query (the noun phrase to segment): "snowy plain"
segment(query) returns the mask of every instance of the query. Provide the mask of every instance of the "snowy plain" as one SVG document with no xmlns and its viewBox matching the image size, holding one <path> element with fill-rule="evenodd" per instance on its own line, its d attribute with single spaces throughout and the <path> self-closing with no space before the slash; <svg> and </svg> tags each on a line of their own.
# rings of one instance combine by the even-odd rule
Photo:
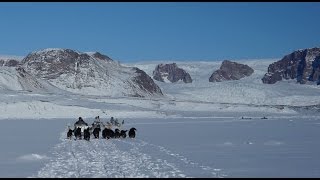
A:
<svg viewBox="0 0 320 180">
<path fill-rule="evenodd" d="M 222 61 L 202 61 L 188 62 L 176 61 L 177 65 L 190 73 L 194 83 L 186 84 L 181 82 L 171 83 L 156 82 L 164 94 L 163 98 L 114 97 L 77 94 L 55 89 L 50 92 L 33 92 L 25 91 L 17 84 L 9 83 L 12 77 L 8 76 L 7 69 L 0 69 L 0 118 L 2 125 L 0 159 L 0 177 L 320 177 L 320 141 L 318 141 L 320 124 L 319 118 L 320 106 L 319 87 L 312 83 L 301 85 L 291 81 L 285 81 L 274 84 L 263 84 L 261 79 L 266 72 L 268 65 L 278 59 L 264 59 L 262 60 L 239 60 L 238 62 L 249 65 L 256 71 L 250 76 L 237 81 L 210 83 L 208 80 L 212 72 L 220 67 Z M 91 139 L 91 141 L 66 140 L 67 125 L 72 125 L 80 116 L 91 125 L 95 116 L 100 116 L 103 122 L 109 121 L 111 116 L 126 121 L 122 129 L 137 128 L 137 137 L 133 139 Z M 173 61 L 144 61 L 146 62 L 126 63 L 125 66 L 134 66 L 143 70 L 150 76 L 158 63 L 173 63 Z"/>
</svg>

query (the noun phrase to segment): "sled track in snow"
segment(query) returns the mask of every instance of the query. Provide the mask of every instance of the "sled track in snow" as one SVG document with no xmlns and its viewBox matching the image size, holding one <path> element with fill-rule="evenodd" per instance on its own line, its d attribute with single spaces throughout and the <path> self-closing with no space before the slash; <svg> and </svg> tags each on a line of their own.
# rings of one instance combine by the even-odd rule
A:
<svg viewBox="0 0 320 180">
<path fill-rule="evenodd" d="M 173 153 L 163 147 L 152 144 L 139 139 L 97 139 L 91 139 L 90 141 L 80 140 L 69 140 L 64 138 L 65 134 L 63 131 L 60 138 L 62 142 L 56 145 L 53 149 L 50 161 L 33 177 L 48 178 L 69 178 L 73 177 L 80 178 L 98 178 L 107 177 L 112 178 L 135 177 L 149 178 L 154 177 L 158 178 L 175 177 L 222 177 L 226 176 L 218 169 L 200 165 L 189 160 L 181 155 Z"/>
</svg>

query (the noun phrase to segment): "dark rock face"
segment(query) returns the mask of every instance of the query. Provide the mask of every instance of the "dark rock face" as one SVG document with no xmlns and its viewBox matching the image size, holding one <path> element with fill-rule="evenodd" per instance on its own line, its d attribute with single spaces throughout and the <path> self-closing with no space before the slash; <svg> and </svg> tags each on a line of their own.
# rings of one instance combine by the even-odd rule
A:
<svg viewBox="0 0 320 180">
<path fill-rule="evenodd" d="M 266 73 L 262 79 L 262 82 L 268 84 L 273 84 L 284 79 L 288 80 L 291 79 L 296 79 L 298 83 L 304 84 L 308 81 L 316 81 L 320 85 L 320 68 L 319 70 L 320 64 L 320 48 L 310 48 L 312 49 L 307 49 L 295 51 L 292 53 L 283 57 L 282 59 L 269 65 L 268 69 L 268 73 Z"/>
<path fill-rule="evenodd" d="M 164 78 L 165 78 L 171 82 L 173 83 L 178 81 L 181 80 L 185 83 L 192 83 L 192 80 L 190 74 L 185 71 L 177 66 L 176 63 L 172 63 L 172 64 L 158 64 L 153 72 L 153 78 L 158 81 L 164 82 L 165 81 Z"/>
<path fill-rule="evenodd" d="M 16 67 L 19 63 L 19 61 L 14 59 L 10 59 L 6 60 L 0 59 L 0 66 L 1 66 Z"/>
<path fill-rule="evenodd" d="M 209 82 L 218 82 L 232 80 L 238 80 L 247 76 L 250 76 L 254 71 L 252 68 L 247 65 L 242 64 L 226 60 L 224 61 L 223 61 L 221 66 L 220 69 L 217 70 L 213 72 L 209 79 Z"/>
<path fill-rule="evenodd" d="M 161 90 L 155 83 L 150 76 L 149 76 L 143 71 L 138 68 L 134 67 L 136 68 L 132 68 L 136 71 L 137 76 L 133 78 L 133 81 L 137 83 L 141 89 L 149 93 L 153 93 L 156 92 L 158 94 L 164 95 L 163 94 Z"/>
<path fill-rule="evenodd" d="M 90 56 L 86 54 L 81 54 L 74 51 L 70 49 L 46 49 L 44 50 L 28 54 L 21 62 L 24 66 L 27 71 L 32 71 L 32 73 L 38 77 L 49 79 L 54 79 L 58 77 L 64 73 L 75 73 L 79 66 L 84 68 L 90 66 L 89 62 Z"/>
</svg>

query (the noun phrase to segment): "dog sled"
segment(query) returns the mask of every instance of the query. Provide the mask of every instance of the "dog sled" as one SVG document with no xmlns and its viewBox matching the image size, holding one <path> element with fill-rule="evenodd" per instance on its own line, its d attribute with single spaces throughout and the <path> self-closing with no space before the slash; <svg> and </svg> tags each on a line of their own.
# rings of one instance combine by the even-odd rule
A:
<svg viewBox="0 0 320 180">
<path fill-rule="evenodd" d="M 72 130 L 70 126 L 68 126 L 67 139 L 71 139 L 73 135 L 76 139 L 74 140 L 81 139 L 90 140 L 90 136 L 93 135 L 95 139 L 96 138 L 99 139 L 100 131 L 102 131 L 102 138 L 121 138 L 119 137 L 126 138 L 127 136 L 127 134 L 126 134 L 128 130 L 123 130 L 124 120 L 120 123 L 118 119 L 113 117 L 111 117 L 110 121 L 109 121 L 105 123 L 101 121 L 99 116 L 96 116 L 95 119 L 91 125 L 90 127 L 80 116 L 79 119 L 74 123 L 74 127 Z M 134 138 L 135 137 L 135 133 L 136 129 L 135 128 L 131 128 L 128 134 L 130 138 Z M 130 135 L 130 134 L 134 134 L 134 135 Z"/>
</svg>

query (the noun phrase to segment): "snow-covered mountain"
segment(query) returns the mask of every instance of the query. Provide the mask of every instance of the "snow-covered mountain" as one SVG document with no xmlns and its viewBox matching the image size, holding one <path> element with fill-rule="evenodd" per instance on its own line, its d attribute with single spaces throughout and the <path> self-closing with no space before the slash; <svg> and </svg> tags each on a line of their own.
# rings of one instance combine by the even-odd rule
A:
<svg viewBox="0 0 320 180">
<path fill-rule="evenodd" d="M 97 52 L 91 53 L 83 53 L 69 49 L 50 48 L 39 51 L 36 51 L 29 54 L 21 61 L 22 67 L 27 72 L 33 75 L 37 78 L 42 79 L 63 90 L 75 93 L 94 95 L 117 96 L 133 96 L 137 97 L 158 96 L 162 95 L 161 89 L 153 82 L 153 80 L 142 71 L 137 68 L 131 67 L 125 67 L 114 61 L 110 58 Z"/>
<path fill-rule="evenodd" d="M 184 83 L 180 81 L 173 83 L 168 83 L 152 80 L 153 71 L 157 65 L 173 63 L 170 61 L 149 61 L 119 64 L 108 57 L 99 53 L 81 53 L 73 50 L 63 49 L 46 49 L 31 53 L 23 59 L 21 65 L 14 67 L 0 67 L 0 90 L 30 91 L 31 95 L 15 96 L 15 92 L 10 92 L 8 97 L 17 96 L 15 100 L 9 99 L 4 96 L 2 101 L 7 103 L 2 104 L 4 114 L 3 117 L 13 116 L 18 117 L 23 117 L 24 113 L 18 114 L 12 109 L 8 115 L 9 109 L 18 106 L 13 103 L 22 101 L 21 107 L 31 118 L 35 112 L 41 117 L 43 106 L 47 109 L 55 108 L 62 109 L 72 109 L 76 112 L 88 116 L 93 116 L 98 112 L 106 112 L 106 108 L 114 114 L 123 117 L 137 115 L 141 111 L 149 116 L 166 116 L 171 114 L 173 109 L 181 111 L 206 111 L 215 112 L 228 111 L 247 112 L 248 108 L 254 111 L 280 113 L 295 112 L 291 107 L 304 107 L 319 106 L 320 102 L 319 91 L 320 87 L 315 84 L 297 84 L 295 80 L 285 80 L 272 84 L 264 84 L 261 79 L 268 71 L 268 66 L 280 59 L 232 60 L 250 66 L 254 71 L 251 75 L 235 81 L 228 81 L 212 83 L 207 80 L 214 71 L 219 69 L 222 61 L 176 61 L 177 66 L 189 73 L 192 78 L 192 83 Z M 81 106 L 83 109 L 74 106 L 79 106 L 80 102 L 70 102 L 70 99 L 75 99 L 83 97 L 91 101 L 85 100 Z M 101 103 L 115 103 L 120 105 L 114 106 L 99 107 L 90 101 Z M 48 93 L 53 94 L 45 98 L 41 95 L 34 96 L 32 93 Z M 62 117 L 70 117 L 73 113 L 66 112 Z M 52 117 L 57 117 L 56 112 L 52 111 Z M 29 106 L 37 106 L 31 112 Z M 26 97 L 28 100 L 32 96 L 32 101 L 25 101 Z M 137 95 L 141 97 L 136 99 Z"/>
</svg>

